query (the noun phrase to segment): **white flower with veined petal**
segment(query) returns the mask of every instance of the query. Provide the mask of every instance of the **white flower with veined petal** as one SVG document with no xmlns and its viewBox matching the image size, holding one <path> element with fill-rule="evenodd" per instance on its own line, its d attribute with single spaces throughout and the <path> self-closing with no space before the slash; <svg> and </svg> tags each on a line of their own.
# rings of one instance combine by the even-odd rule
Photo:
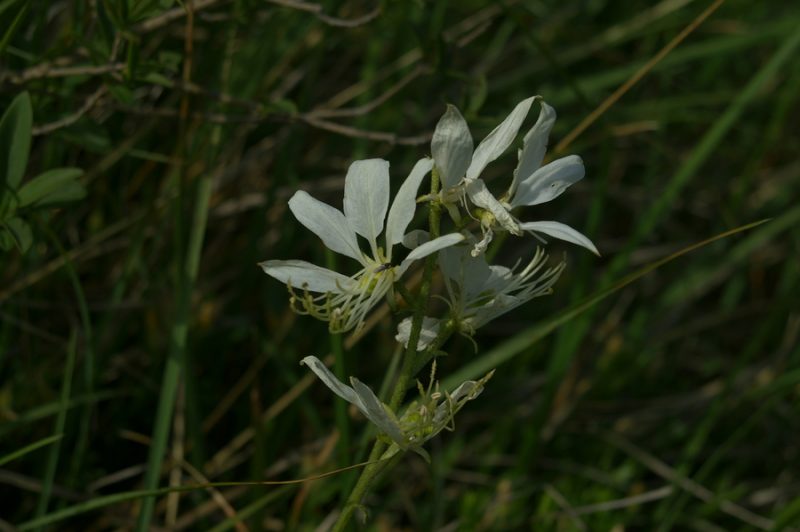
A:
<svg viewBox="0 0 800 532">
<path fill-rule="evenodd" d="M 566 264 L 562 261 L 555 266 L 547 267 L 547 254 L 539 247 L 527 266 L 510 268 L 498 265 L 489 265 L 483 255 L 473 256 L 466 246 L 456 246 L 442 251 L 438 258 L 448 296 L 446 300 L 450 309 L 449 321 L 463 334 L 472 336 L 478 328 L 525 303 L 535 298 L 551 294 L 553 286 L 560 276 Z M 441 327 L 441 320 L 424 317 L 417 350 L 423 350 L 436 338 Z M 407 346 L 409 340 L 411 321 L 407 318 L 398 325 L 397 341 Z"/>
<path fill-rule="evenodd" d="M 458 223 L 458 215 L 455 204 L 466 196 L 479 209 L 478 216 L 484 236 L 472 252 L 476 256 L 483 252 L 491 241 L 494 229 L 501 228 L 519 237 L 523 232 L 544 234 L 582 246 L 599 255 L 595 245 L 584 235 L 563 223 L 552 221 L 520 222 L 510 212 L 514 207 L 539 205 L 556 198 L 570 186 L 584 177 L 585 171 L 581 158 L 575 155 L 564 157 L 541 166 L 547 148 L 548 138 L 556 117 L 554 109 L 542 100 L 540 95 L 521 101 L 504 121 L 499 125 L 473 150 L 473 141 L 466 122 L 456 107 L 449 105 L 436 126 L 431 145 L 432 155 L 443 186 L 440 198 Z M 479 177 L 488 164 L 502 155 L 514 140 L 531 106 L 536 101 L 540 102 L 541 110 L 537 121 L 524 137 L 523 146 L 518 152 L 519 161 L 508 191 L 498 200 Z"/>
<path fill-rule="evenodd" d="M 522 268 L 519 263 L 513 268 L 497 265 L 489 265 L 484 256 L 475 257 L 466 251 L 465 245 L 442 252 L 438 259 L 443 274 L 451 308 L 451 315 L 458 320 L 461 329 L 470 333 L 500 316 L 535 298 L 551 294 L 553 285 L 557 282 L 566 265 L 563 261 L 548 267 L 548 257 L 542 248 L 538 248 L 530 261 Z"/>
<path fill-rule="evenodd" d="M 289 201 L 289 208 L 300 223 L 319 236 L 329 249 L 352 258 L 360 263 L 361 269 L 351 277 L 299 260 L 269 260 L 259 264 L 267 274 L 287 284 L 294 310 L 302 314 L 308 314 L 328 322 L 331 332 L 343 332 L 362 325 L 368 311 L 376 305 L 413 262 L 463 240 L 463 235 L 456 233 L 442 236 L 412 250 L 406 258 L 398 264 L 394 264 L 392 251 L 395 245 L 402 241 L 407 227 L 415 213 L 417 191 L 422 180 L 432 167 L 432 159 L 419 160 L 400 188 L 389 210 L 390 185 L 389 163 L 379 158 L 352 162 L 345 179 L 344 212 L 313 198 L 304 191 L 297 191 Z M 364 237 L 369 244 L 370 253 L 363 253 L 359 245 L 357 235 Z M 378 246 L 378 238 L 384 229 L 386 219 L 385 248 Z"/>
</svg>

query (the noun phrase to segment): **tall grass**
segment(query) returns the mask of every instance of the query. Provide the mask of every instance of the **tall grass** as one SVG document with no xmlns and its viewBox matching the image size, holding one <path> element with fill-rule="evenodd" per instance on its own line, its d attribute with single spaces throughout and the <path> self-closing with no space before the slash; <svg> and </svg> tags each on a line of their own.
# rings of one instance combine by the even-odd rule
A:
<svg viewBox="0 0 800 532">
<path fill-rule="evenodd" d="M 456 431 L 432 441 L 433 466 L 407 455 L 388 476 L 378 477 L 367 500 L 368 529 L 472 530 L 533 529 L 751 530 L 800 528 L 798 387 L 800 383 L 800 231 L 799 101 L 797 62 L 799 11 L 791 2 L 728 0 L 663 57 L 658 53 L 714 3 L 709 1 L 370 2 L 154 1 L 91 2 L 0 0 L 0 109 L 25 89 L 32 95 L 35 137 L 25 179 L 54 167 L 83 167 L 87 198 L 40 214 L 31 249 L 0 254 L 0 527 L 40 528 L 303 529 L 332 524 L 360 473 L 351 470 L 293 485 L 234 485 L 238 482 L 299 480 L 367 460 L 370 442 L 364 420 L 336 401 L 297 364 L 304 355 L 334 355 L 340 376 L 352 375 L 387 393 L 401 362 L 388 309 L 378 309 L 365 336 L 328 339 L 325 324 L 289 312 L 284 288 L 266 277 L 255 264 L 266 259 L 302 258 L 325 265 L 321 245 L 292 219 L 285 202 L 298 187 L 335 204 L 351 159 L 388 157 L 395 184 L 429 148 L 429 136 L 447 101 L 460 106 L 480 139 L 516 101 L 542 93 L 560 113 L 552 143 L 584 157 L 588 174 L 573 194 L 541 207 L 535 217 L 570 222 L 593 238 L 604 255 L 599 261 L 565 248 L 569 265 L 555 292 L 480 331 L 477 356 L 470 342 L 454 337 L 437 373 L 448 383 L 498 369 L 483 395 L 460 412 Z M 485 176 L 503 183 L 515 157 L 508 155 Z M 749 228 L 675 257 L 678 251 L 738 227 Z M 499 258 L 510 263 L 527 251 L 521 243 Z M 589 116 L 594 120 L 574 138 L 567 135 Z"/>
</svg>

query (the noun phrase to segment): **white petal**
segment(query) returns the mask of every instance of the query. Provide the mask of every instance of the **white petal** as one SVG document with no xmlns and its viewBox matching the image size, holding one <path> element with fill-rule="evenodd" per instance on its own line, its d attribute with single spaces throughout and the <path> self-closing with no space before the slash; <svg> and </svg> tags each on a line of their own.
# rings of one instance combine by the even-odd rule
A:
<svg viewBox="0 0 800 532">
<path fill-rule="evenodd" d="M 444 188 L 450 188 L 456 186 L 463 176 L 472 159 L 473 147 L 473 141 L 466 122 L 456 107 L 449 104 L 445 113 L 438 122 L 432 138 L 431 147 L 431 152 L 437 168 Z"/>
<path fill-rule="evenodd" d="M 382 232 L 389 201 L 390 189 L 389 162 L 381 159 L 370 159 L 353 162 L 350 166 L 345 179 L 345 189 L 343 206 L 345 216 L 355 231 L 366 238 L 372 245 Z"/>
<path fill-rule="evenodd" d="M 421 330 L 417 345 L 417 351 L 422 351 L 427 348 L 430 343 L 434 341 L 438 334 L 441 320 L 424 316 Z M 401 321 L 398 325 L 397 333 L 395 339 L 405 347 L 407 348 L 410 337 L 412 322 L 412 318 L 408 317 Z"/>
<path fill-rule="evenodd" d="M 280 281 L 290 285 L 295 289 L 304 289 L 315 292 L 340 292 L 349 288 L 353 282 L 350 278 L 336 272 L 301 260 L 271 260 L 259 263 L 265 273 Z"/>
<path fill-rule="evenodd" d="M 528 178 L 540 167 L 546 152 L 549 136 L 556 119 L 556 113 L 553 107 L 541 100 L 541 109 L 537 121 L 524 137 L 523 146 L 519 153 L 519 161 L 514 173 L 513 181 L 509 191 L 508 196 L 513 198 L 520 182 Z"/>
<path fill-rule="evenodd" d="M 518 190 L 511 203 L 512 208 L 525 205 L 532 206 L 550 201 L 560 195 L 571 185 L 582 179 L 585 174 L 585 168 L 582 159 L 575 154 L 553 161 L 536 171 L 529 177 L 521 182 Z"/>
<path fill-rule="evenodd" d="M 416 208 L 416 197 L 421 181 L 433 167 L 433 159 L 425 158 L 417 162 L 409 175 L 400 187 L 389 211 L 386 228 L 386 240 L 388 259 L 391 259 L 391 248 L 396 244 L 402 241 L 406 229 L 413 218 Z"/>
<path fill-rule="evenodd" d="M 320 237 L 325 245 L 330 249 L 338 253 L 354 258 L 363 264 L 364 260 L 358 244 L 355 232 L 341 211 L 314 198 L 304 191 L 297 191 L 289 201 L 289 208 L 300 223 Z"/>
<path fill-rule="evenodd" d="M 461 298 L 468 300 L 487 289 L 486 284 L 492 273 L 486 261 L 483 256 L 473 257 L 469 252 L 469 246 L 458 246 L 441 250 L 438 258 L 440 267 L 443 274 L 457 283 L 461 290 Z"/>
<path fill-rule="evenodd" d="M 413 249 L 430 240 L 430 236 L 428 232 L 423 230 L 418 229 L 409 232 L 404 236 L 402 241 L 404 246 L 409 249 Z"/>
<path fill-rule="evenodd" d="M 485 209 L 492 213 L 499 224 L 508 231 L 518 236 L 521 235 L 518 224 L 506 209 L 488 190 L 482 179 L 475 179 L 473 180 L 468 180 L 466 190 L 471 201 L 477 206 Z"/>
<path fill-rule="evenodd" d="M 474 257 L 470 254 L 466 254 L 463 263 L 463 282 L 462 289 L 465 299 L 469 300 L 481 293 L 492 288 L 490 284 L 493 278 L 493 272 L 486 260 L 484 254 Z"/>
<path fill-rule="evenodd" d="M 456 232 L 436 238 L 417 247 L 410 252 L 406 259 L 402 262 L 398 268 L 398 276 L 402 275 L 413 262 L 429 255 L 442 249 L 456 244 L 464 240 L 464 235 Z"/>
<path fill-rule="evenodd" d="M 494 293 L 500 293 L 509 283 L 514 276 L 513 271 L 505 266 L 499 265 L 492 265 L 487 268 L 489 268 L 489 272 L 484 283 L 484 290 L 488 290 Z"/>
<path fill-rule="evenodd" d="M 489 322 L 521 305 L 527 301 L 527 299 L 522 299 L 512 295 L 499 294 L 489 302 L 479 307 L 472 318 L 471 324 L 476 330 Z"/>
<path fill-rule="evenodd" d="M 463 276 L 463 271 L 462 258 L 465 252 L 461 249 L 457 247 L 452 247 L 441 250 L 438 256 L 438 261 L 440 269 L 446 277 L 460 284 Z"/>
<path fill-rule="evenodd" d="M 360 401 L 363 406 L 362 413 L 380 429 L 402 448 L 407 446 L 406 440 L 400 427 L 396 419 L 389 415 L 385 407 L 371 389 L 352 376 L 351 383 Z"/>
<path fill-rule="evenodd" d="M 486 166 L 492 161 L 498 158 L 511 144 L 515 138 L 535 98 L 531 97 L 520 102 L 504 121 L 493 130 L 476 148 L 470 165 L 466 172 L 466 178 L 471 179 L 478 177 Z"/>
<path fill-rule="evenodd" d="M 576 230 L 562 223 L 554 221 L 541 221 L 537 222 L 526 222 L 519 225 L 523 230 L 543 233 L 558 239 L 573 243 L 586 248 L 599 256 L 599 252 L 590 239 Z"/>
<path fill-rule="evenodd" d="M 301 360 L 301 365 L 305 364 L 318 376 L 323 383 L 337 395 L 343 399 L 361 408 L 361 403 L 358 396 L 354 390 L 340 381 L 317 357 L 311 356 L 307 356 Z"/>
</svg>

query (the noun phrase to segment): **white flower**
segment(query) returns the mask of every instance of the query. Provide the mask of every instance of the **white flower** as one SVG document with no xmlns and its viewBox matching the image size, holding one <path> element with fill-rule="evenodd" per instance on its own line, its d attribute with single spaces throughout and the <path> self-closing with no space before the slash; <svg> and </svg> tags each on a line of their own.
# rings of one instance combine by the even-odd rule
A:
<svg viewBox="0 0 800 532">
<path fill-rule="evenodd" d="M 461 328 L 471 332 L 502 315 L 535 298 L 551 294 L 553 286 L 557 281 L 566 265 L 564 261 L 547 268 L 548 257 L 542 248 L 538 248 L 530 261 L 522 268 L 519 263 L 513 268 L 497 265 L 489 265 L 483 256 L 473 257 L 463 245 L 444 255 L 440 256 L 439 260 L 451 306 L 451 313 L 459 322 Z"/>
<path fill-rule="evenodd" d="M 448 295 L 447 301 L 450 308 L 450 318 L 460 332 L 471 336 L 478 328 L 534 298 L 550 294 L 565 266 L 564 261 L 552 267 L 546 268 L 548 256 L 539 247 L 530 262 L 523 268 L 516 267 L 511 269 L 497 265 L 489 265 L 483 256 L 473 256 L 466 246 L 457 246 L 442 251 L 439 256 L 439 262 Z M 431 338 L 435 338 L 441 327 L 441 320 L 425 317 L 417 349 L 424 349 Z M 408 345 L 411 322 L 408 318 L 399 324 L 396 340 Z"/>
<path fill-rule="evenodd" d="M 453 416 L 469 401 L 479 396 L 485 384 L 493 376 L 493 371 L 477 381 L 465 381 L 450 393 L 442 393 L 438 391 L 438 383 L 434 384 L 435 363 L 432 370 L 430 386 L 426 389 L 418 383 L 421 399 L 410 404 L 399 418 L 379 399 L 371 389 L 354 377 L 350 377 L 351 386 L 344 385 L 317 357 L 307 356 L 301 362 L 309 367 L 335 394 L 352 404 L 384 434 L 393 444 L 382 457 L 386 458 L 401 450 L 413 450 L 428 459 L 427 453 L 422 449 L 422 445 L 444 429 L 452 429 Z"/>
<path fill-rule="evenodd" d="M 484 237 L 475 247 L 472 255 L 478 255 L 484 251 L 492 239 L 494 229 L 498 227 L 518 236 L 525 232 L 534 234 L 541 233 L 582 246 L 599 255 L 595 246 L 587 237 L 567 225 L 553 221 L 520 222 L 509 212 L 516 207 L 537 205 L 554 199 L 570 186 L 584 177 L 585 171 L 581 158 L 575 155 L 563 157 L 541 167 L 547 147 L 548 138 L 556 117 L 555 110 L 536 95 L 520 102 L 504 121 L 499 125 L 473 150 L 473 141 L 466 122 L 456 107 L 449 105 L 436 126 L 431 145 L 432 155 L 443 185 L 440 198 L 458 223 L 458 215 L 454 204 L 466 196 L 479 209 L 478 216 Z M 494 197 L 479 177 L 488 164 L 504 153 L 514 140 L 534 101 L 540 101 L 541 109 L 537 121 L 524 137 L 523 146 L 518 152 L 518 163 L 508 190 L 500 199 Z"/>
<path fill-rule="evenodd" d="M 416 248 L 400 263 L 396 264 L 392 253 L 394 246 L 403 240 L 405 231 L 414 216 L 417 190 L 422 180 L 432 167 L 430 158 L 418 161 L 400 188 L 388 213 L 390 188 L 389 162 L 379 159 L 352 162 L 345 179 L 344 212 L 315 199 L 303 191 L 297 191 L 289 201 L 289 207 L 298 221 L 320 237 L 329 249 L 352 258 L 359 262 L 361 269 L 351 277 L 299 260 L 269 260 L 259 264 L 267 274 L 287 284 L 295 311 L 328 321 L 331 332 L 343 332 L 362 325 L 369 310 L 376 305 L 413 262 L 463 240 L 463 235 L 456 233 L 445 235 Z M 369 254 L 361 251 L 357 235 L 364 237 L 369 244 Z M 386 219 L 385 248 L 378 246 L 378 239 L 384 228 Z"/>
</svg>

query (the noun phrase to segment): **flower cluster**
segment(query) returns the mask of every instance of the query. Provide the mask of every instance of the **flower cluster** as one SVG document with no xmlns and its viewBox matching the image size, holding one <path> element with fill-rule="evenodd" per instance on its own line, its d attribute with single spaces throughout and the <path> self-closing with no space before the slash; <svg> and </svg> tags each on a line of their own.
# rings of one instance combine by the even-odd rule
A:
<svg viewBox="0 0 800 532">
<path fill-rule="evenodd" d="M 589 237 L 558 221 L 521 221 L 514 212 L 520 208 L 539 205 L 556 198 L 585 175 L 582 159 L 574 154 L 543 164 L 548 142 L 556 117 L 555 110 L 538 96 L 521 101 L 503 121 L 475 147 L 467 123 L 456 107 L 450 105 L 438 122 L 431 141 L 431 156 L 418 161 L 400 187 L 390 207 L 389 162 L 379 159 L 356 161 L 347 170 L 342 211 L 299 191 L 289 200 L 289 208 L 299 222 L 318 236 L 329 249 L 357 261 L 358 271 L 349 276 L 299 260 L 269 260 L 259 264 L 267 274 L 286 284 L 293 310 L 328 322 L 332 333 L 362 328 L 371 309 L 390 294 L 414 262 L 435 253 L 444 284 L 448 313 L 440 318 L 423 316 L 416 351 L 437 350 L 452 331 L 471 337 L 478 328 L 534 298 L 550 294 L 566 263 L 550 264 L 546 253 L 538 244 L 546 244 L 545 236 L 566 241 L 599 254 Z M 420 385 L 421 398 L 398 416 L 365 385 L 353 377 L 349 386 L 341 382 L 314 356 L 302 360 L 335 394 L 351 403 L 375 424 L 390 444 L 390 451 L 413 450 L 424 454 L 420 445 L 450 425 L 457 410 L 480 393 L 491 374 L 478 381 L 468 381 L 449 393 L 439 392 L 432 379 L 427 390 Z M 518 163 L 503 194 L 493 195 L 482 176 L 487 166 L 512 146 L 531 108 L 538 103 L 540 112 L 517 152 Z M 538 242 L 532 257 L 510 268 L 488 262 L 485 251 L 499 231 L 519 237 L 529 234 Z M 423 230 L 408 230 L 418 205 L 426 202 L 447 213 L 454 224 L 451 233 L 433 237 Z M 408 347 L 413 323 L 408 317 L 399 323 L 396 339 Z M 429 173 L 433 174 L 431 193 L 419 195 L 419 187 Z M 359 237 L 368 245 L 365 251 L 359 243 Z M 401 253 L 398 244 L 409 250 Z"/>
</svg>

